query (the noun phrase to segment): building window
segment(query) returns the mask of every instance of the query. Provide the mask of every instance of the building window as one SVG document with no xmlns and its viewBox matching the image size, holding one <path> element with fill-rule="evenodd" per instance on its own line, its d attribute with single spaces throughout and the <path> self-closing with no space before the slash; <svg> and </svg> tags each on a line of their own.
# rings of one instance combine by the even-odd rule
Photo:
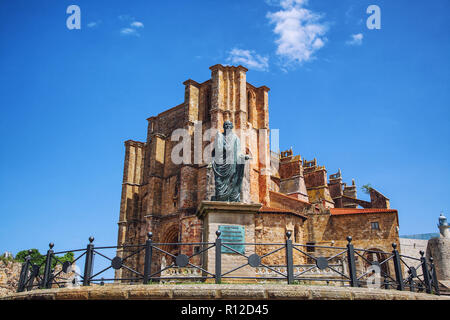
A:
<svg viewBox="0 0 450 320">
<path fill-rule="evenodd" d="M 373 230 L 377 230 L 381 229 L 379 227 L 379 223 L 377 222 L 371 222 L 371 229 Z"/>
</svg>

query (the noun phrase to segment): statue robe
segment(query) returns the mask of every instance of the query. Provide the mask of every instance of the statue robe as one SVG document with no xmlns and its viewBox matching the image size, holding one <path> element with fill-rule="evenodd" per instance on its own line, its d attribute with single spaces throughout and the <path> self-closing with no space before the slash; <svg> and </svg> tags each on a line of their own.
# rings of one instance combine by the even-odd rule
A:
<svg viewBox="0 0 450 320">
<path fill-rule="evenodd" d="M 219 132 L 215 137 L 212 166 L 214 172 L 215 182 L 215 196 L 211 199 L 215 201 L 240 202 L 240 196 L 245 164 L 244 156 L 241 153 L 240 139 L 232 132 L 228 133 L 225 135 Z"/>
</svg>

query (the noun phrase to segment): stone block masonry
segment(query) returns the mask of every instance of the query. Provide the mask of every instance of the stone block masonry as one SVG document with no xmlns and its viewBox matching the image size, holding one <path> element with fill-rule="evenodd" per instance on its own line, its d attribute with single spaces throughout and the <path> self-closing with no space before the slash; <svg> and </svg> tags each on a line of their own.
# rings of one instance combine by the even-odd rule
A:
<svg viewBox="0 0 450 320">
<path fill-rule="evenodd" d="M 445 300 L 450 301 L 449 297 L 403 291 L 376 289 L 352 288 L 345 288 L 321 286 L 288 285 L 268 284 L 264 285 L 246 284 L 233 284 L 219 285 L 211 284 L 189 285 L 169 285 L 112 285 L 57 289 L 37 290 L 14 294 L 0 298 L 0 300 L 170 300 L 174 299 L 187 300 L 305 300 Z"/>
<path fill-rule="evenodd" d="M 210 67 L 211 77 L 202 83 L 189 79 L 183 82 L 184 92 L 180 92 L 183 102 L 157 115 L 148 118 L 147 138 L 145 142 L 129 140 L 125 142 L 125 158 L 119 219 L 118 246 L 142 244 L 146 241 L 148 232 L 153 232 L 153 242 L 166 243 L 186 242 L 197 243 L 207 241 L 205 231 L 208 227 L 204 219 L 195 214 L 203 201 L 209 201 L 214 193 L 214 178 L 208 163 L 195 163 L 193 149 L 190 163 L 177 164 L 172 161 L 171 154 L 178 141 L 171 141 L 172 133 L 177 129 L 185 129 L 189 134 L 193 147 L 199 130 L 202 137 L 210 129 L 222 130 L 224 121 L 229 120 L 234 124 L 234 130 L 241 140 L 242 153 L 250 155 L 252 159 L 245 167 L 241 198 L 242 203 L 249 205 L 260 205 L 260 210 L 253 215 L 254 234 L 249 240 L 261 243 L 285 241 L 286 230 L 293 234 L 293 241 L 299 244 L 345 245 L 347 236 L 354 236 L 354 245 L 364 249 L 375 249 L 379 251 L 391 251 L 392 242 L 399 243 L 397 228 L 399 223 L 397 211 L 389 208 L 389 199 L 374 189 L 370 189 L 371 202 L 358 199 L 356 183 L 347 186 L 343 181 L 341 170 L 327 177 L 327 169 L 315 158 L 309 161 L 293 153 L 292 149 L 278 153 L 271 152 L 269 140 L 269 88 L 265 86 L 255 86 L 247 81 L 247 68 L 240 66 L 225 66 L 218 64 Z M 198 248 L 194 246 L 180 245 L 166 248 L 170 253 L 192 255 Z M 133 269 L 142 272 L 144 255 L 137 255 L 127 260 Z M 280 252 L 263 261 L 272 264 L 283 265 L 285 257 Z M 153 260 L 153 271 L 160 267 L 163 260 L 172 259 L 157 253 Z M 117 270 L 116 278 L 133 278 L 132 274 L 125 270 Z M 116 255 L 123 257 L 128 253 L 120 248 Z M 238 220 L 230 219 L 229 224 L 239 224 Z M 340 209 L 351 210 L 347 212 L 333 212 Z M 203 140 L 203 148 L 211 142 Z M 295 257 L 297 263 L 307 262 Z M 200 263 L 200 257 L 195 257 L 195 263 Z"/>
<path fill-rule="evenodd" d="M 21 269 L 23 263 L 12 261 L 0 261 L 0 297 L 2 297 L 16 292 L 17 290 Z"/>
</svg>

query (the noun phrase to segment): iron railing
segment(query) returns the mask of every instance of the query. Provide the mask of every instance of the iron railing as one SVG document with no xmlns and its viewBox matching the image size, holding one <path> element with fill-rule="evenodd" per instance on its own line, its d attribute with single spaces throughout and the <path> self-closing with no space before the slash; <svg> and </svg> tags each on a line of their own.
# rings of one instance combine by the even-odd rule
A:
<svg viewBox="0 0 450 320">
<path fill-rule="evenodd" d="M 354 248 L 351 236 L 347 237 L 347 245 L 343 247 L 296 244 L 291 239 L 291 232 L 286 232 L 286 240 L 282 243 L 247 243 L 223 242 L 218 229 L 215 242 L 187 243 L 157 243 L 152 241 L 152 232 L 148 233 L 148 238 L 144 244 L 100 247 L 94 247 L 94 238 L 90 236 L 87 248 L 57 252 L 53 251 L 54 244 L 50 242 L 45 261 L 41 265 L 31 264 L 31 256 L 27 256 L 21 270 L 17 292 L 39 288 L 43 289 L 76 285 L 78 281 L 84 286 L 95 284 L 103 284 L 108 281 L 135 283 L 186 281 L 196 281 L 220 283 L 224 280 L 235 279 L 239 281 L 246 279 L 256 280 L 261 282 L 274 281 L 283 281 L 289 284 L 304 283 L 323 283 L 354 287 L 373 287 L 431 293 L 440 295 L 433 258 L 427 259 L 420 250 L 420 259 L 400 254 L 395 243 L 392 244 L 393 252 L 387 252 Z M 94 274 L 94 256 L 106 259 L 109 265 Z M 70 262 L 58 259 L 57 254 L 64 254 L 69 252 L 79 255 Z M 99 277 L 113 268 L 117 274 L 109 278 Z M 84 273 L 77 272 L 77 262 L 82 262 L 84 257 Z M 188 248 L 193 246 L 198 250 L 180 250 L 176 253 L 169 248 Z M 139 257 L 138 253 L 143 253 L 143 259 L 130 261 L 133 257 Z M 114 250 L 116 256 L 112 257 L 108 256 L 107 250 Z M 244 252 L 236 250 L 236 245 L 245 247 Z M 370 259 L 370 255 L 383 257 L 379 260 Z M 167 258 L 172 260 L 166 265 L 160 261 Z M 275 260 L 284 264 L 273 264 Z M 225 247 L 227 253 L 222 252 Z M 56 268 L 52 268 L 56 261 Z M 183 254 L 189 252 L 193 254 Z"/>
</svg>

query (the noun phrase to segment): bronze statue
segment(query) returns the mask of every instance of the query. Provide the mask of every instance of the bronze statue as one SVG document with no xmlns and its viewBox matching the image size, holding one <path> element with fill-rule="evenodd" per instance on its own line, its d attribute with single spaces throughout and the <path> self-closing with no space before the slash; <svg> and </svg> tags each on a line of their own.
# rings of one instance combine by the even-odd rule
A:
<svg viewBox="0 0 450 320">
<path fill-rule="evenodd" d="M 240 138 L 232 132 L 233 124 L 229 121 L 225 121 L 223 125 L 224 130 L 223 134 L 219 132 L 216 134 L 212 156 L 212 167 L 214 172 L 215 182 L 215 196 L 211 197 L 213 201 L 240 202 L 240 196 L 244 171 L 245 161 L 251 158 L 247 155 L 243 155 L 241 152 Z"/>
</svg>

